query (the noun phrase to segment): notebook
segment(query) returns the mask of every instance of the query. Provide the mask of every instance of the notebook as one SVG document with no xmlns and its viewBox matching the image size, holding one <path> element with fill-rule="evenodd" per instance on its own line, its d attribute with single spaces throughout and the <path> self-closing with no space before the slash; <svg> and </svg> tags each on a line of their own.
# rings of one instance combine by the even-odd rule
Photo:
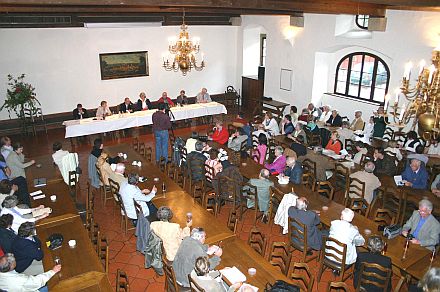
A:
<svg viewBox="0 0 440 292">
<path fill-rule="evenodd" d="M 46 182 L 46 178 L 38 178 L 34 179 L 34 187 L 39 187 L 46 186 L 47 180 Z"/>
</svg>

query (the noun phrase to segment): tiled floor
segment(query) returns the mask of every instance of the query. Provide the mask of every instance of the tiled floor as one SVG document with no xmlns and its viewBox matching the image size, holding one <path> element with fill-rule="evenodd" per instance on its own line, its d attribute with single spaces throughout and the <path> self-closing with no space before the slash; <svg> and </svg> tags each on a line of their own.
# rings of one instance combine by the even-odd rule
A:
<svg viewBox="0 0 440 292">
<path fill-rule="evenodd" d="M 164 290 L 164 277 L 157 276 L 153 270 L 144 268 L 144 256 L 136 251 L 136 240 L 133 230 L 128 232 L 126 236 L 120 226 L 120 218 L 113 204 L 108 202 L 106 207 L 97 197 L 95 216 L 96 221 L 99 225 L 102 232 L 108 239 L 110 252 L 109 277 L 112 285 L 115 285 L 115 277 L 117 269 L 122 269 L 128 274 L 130 282 L 131 292 L 142 291 L 155 292 Z M 84 172 L 81 178 L 81 193 L 78 200 L 83 200 L 86 189 L 87 167 L 87 157 L 91 148 L 90 144 L 92 140 L 84 142 L 72 149 L 70 141 L 63 138 L 64 130 L 50 130 L 48 136 L 42 135 L 35 137 L 12 137 L 15 141 L 19 140 L 24 142 L 26 157 L 34 157 L 41 155 L 52 153 L 51 146 L 54 141 L 62 141 L 65 149 L 78 152 L 80 157 L 80 163 Z M 280 227 L 275 225 L 271 227 L 258 221 L 257 225 L 269 239 L 268 246 L 273 242 L 278 241 L 287 241 L 287 236 L 281 235 Z M 250 230 L 252 226 L 252 220 L 249 213 L 244 216 L 243 221 L 239 223 L 237 233 L 239 238 L 246 241 Z M 328 281 L 333 281 L 334 277 L 330 271 L 326 271 L 323 276 L 319 284 L 315 282 L 313 291 L 326 291 Z M 114 140 L 107 136 L 103 145 L 109 145 L 119 143 L 126 143 L 128 148 L 130 146 L 131 137 Z M 194 130 L 202 132 L 206 130 L 206 126 L 198 126 L 189 128 L 179 129 L 175 131 L 177 136 L 183 133 L 187 133 Z M 227 206 L 222 209 L 218 217 L 220 224 L 226 224 L 227 218 L 229 211 Z M 153 136 L 147 133 L 143 129 L 139 139 L 152 145 Z M 319 267 L 317 261 L 313 260 L 309 264 L 315 278 Z M 299 260 L 299 252 L 293 252 L 293 261 Z M 133 130 L 130 134 L 135 136 L 140 134 L 137 130 Z M 349 287 L 353 287 L 351 279 L 346 282 Z M 395 276 L 392 283 L 395 285 L 397 280 Z"/>
</svg>

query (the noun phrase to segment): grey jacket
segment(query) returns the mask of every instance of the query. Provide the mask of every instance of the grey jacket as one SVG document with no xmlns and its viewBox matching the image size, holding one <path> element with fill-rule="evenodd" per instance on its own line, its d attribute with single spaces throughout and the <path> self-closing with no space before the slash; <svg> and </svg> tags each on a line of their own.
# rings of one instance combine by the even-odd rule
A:
<svg viewBox="0 0 440 292">
<path fill-rule="evenodd" d="M 309 211 L 299 210 L 292 206 L 288 209 L 288 213 L 289 217 L 293 218 L 299 221 L 305 225 L 307 230 L 307 243 L 309 247 L 315 250 L 320 250 L 322 246 L 322 233 L 318 226 L 320 223 L 320 219 L 318 215 L 313 211 Z"/>
<path fill-rule="evenodd" d="M 99 188 L 100 186 L 100 182 L 96 167 L 97 157 L 92 154 L 90 154 L 88 158 L 88 174 L 90 181 L 91 185 L 95 188 Z"/>
<path fill-rule="evenodd" d="M 30 162 L 24 163 L 24 155 L 22 154 L 18 155 L 15 151 L 12 151 L 8 156 L 6 160 L 7 165 L 11 171 L 10 179 L 14 178 L 22 176 L 22 177 L 26 178 L 25 169 L 26 168 L 32 165 L 32 163 Z"/>
<path fill-rule="evenodd" d="M 189 287 L 188 275 L 194 269 L 195 263 L 197 258 L 203 256 L 207 256 L 207 252 L 208 246 L 203 244 L 199 241 L 190 237 L 185 237 L 182 242 L 178 250 L 174 259 L 173 266 L 177 281 L 184 287 Z M 220 262 L 220 257 L 214 256 L 209 259 L 209 267 L 212 271 Z"/>
<path fill-rule="evenodd" d="M 147 247 L 145 250 L 145 268 L 148 268 L 153 267 L 153 268 L 158 275 L 163 275 L 162 248 L 161 250 L 162 242 L 161 240 L 152 230 L 149 234 Z"/>
<path fill-rule="evenodd" d="M 137 238 L 136 241 L 136 250 L 142 253 L 143 254 L 145 254 L 145 250 L 147 249 L 149 236 L 150 234 L 150 223 L 145 216 L 137 216 L 138 220 L 136 226 L 136 230 L 135 234 Z"/>
<path fill-rule="evenodd" d="M 240 151 L 241 145 L 244 141 L 247 141 L 248 137 L 249 136 L 244 135 L 240 135 L 236 137 L 230 137 L 228 140 L 228 148 L 229 148 L 235 151 Z"/>
<path fill-rule="evenodd" d="M 440 224 L 433 215 L 430 215 L 422 226 L 418 234 L 417 238 L 420 242 L 420 245 L 426 247 L 432 251 L 439 242 L 440 230 Z M 412 215 L 402 228 L 402 231 L 407 231 L 411 228 L 411 232 L 414 232 L 416 228 L 421 217 L 419 213 L 416 209 Z"/>
</svg>

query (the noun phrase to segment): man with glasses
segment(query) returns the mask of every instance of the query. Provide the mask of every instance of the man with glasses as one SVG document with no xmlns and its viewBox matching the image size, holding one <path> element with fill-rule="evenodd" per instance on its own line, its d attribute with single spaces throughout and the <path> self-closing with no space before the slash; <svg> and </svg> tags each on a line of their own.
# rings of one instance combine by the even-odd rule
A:
<svg viewBox="0 0 440 292">
<path fill-rule="evenodd" d="M 427 248 L 433 251 L 435 247 L 439 242 L 440 224 L 432 214 L 433 206 L 429 200 L 424 199 L 419 202 L 419 206 L 418 210 L 414 211 L 411 217 L 405 224 L 402 229 L 402 234 L 410 239 L 412 244 L 418 244 Z"/>
</svg>

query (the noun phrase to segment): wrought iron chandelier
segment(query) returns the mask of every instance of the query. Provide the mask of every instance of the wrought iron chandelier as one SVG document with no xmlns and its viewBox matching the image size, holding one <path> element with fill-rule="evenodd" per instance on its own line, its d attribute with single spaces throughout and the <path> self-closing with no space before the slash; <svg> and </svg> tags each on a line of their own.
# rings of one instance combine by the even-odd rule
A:
<svg viewBox="0 0 440 292">
<path fill-rule="evenodd" d="M 397 127 L 402 128 L 412 121 L 411 129 L 415 129 L 415 126 L 418 125 L 418 131 L 420 135 L 426 139 L 437 138 L 440 133 L 439 129 L 440 117 L 440 46 L 433 50 L 431 59 L 432 65 L 427 68 L 424 60 L 420 61 L 419 66 L 418 74 L 415 85 L 411 88 L 410 84 L 412 63 L 408 62 L 405 66 L 405 71 L 400 89 L 395 90 L 396 97 L 393 105 L 389 106 L 392 110 L 390 112 Z M 385 99 L 385 112 L 391 99 L 389 94 Z M 406 99 L 401 106 L 398 105 L 399 97 L 402 96 Z"/>
<path fill-rule="evenodd" d="M 180 69 L 180 70 L 184 76 L 193 69 L 197 71 L 201 71 L 205 66 L 205 64 L 202 53 L 202 59 L 200 65 L 198 65 L 195 55 L 199 52 L 200 47 L 198 38 L 191 41 L 187 30 L 187 26 L 185 23 L 185 12 L 183 12 L 183 19 L 178 39 L 173 43 L 171 40 L 168 48 L 169 54 L 167 57 L 163 56 L 163 66 L 165 70 L 170 71 L 172 70 L 176 72 Z M 172 58 L 172 61 L 168 60 Z"/>
</svg>

